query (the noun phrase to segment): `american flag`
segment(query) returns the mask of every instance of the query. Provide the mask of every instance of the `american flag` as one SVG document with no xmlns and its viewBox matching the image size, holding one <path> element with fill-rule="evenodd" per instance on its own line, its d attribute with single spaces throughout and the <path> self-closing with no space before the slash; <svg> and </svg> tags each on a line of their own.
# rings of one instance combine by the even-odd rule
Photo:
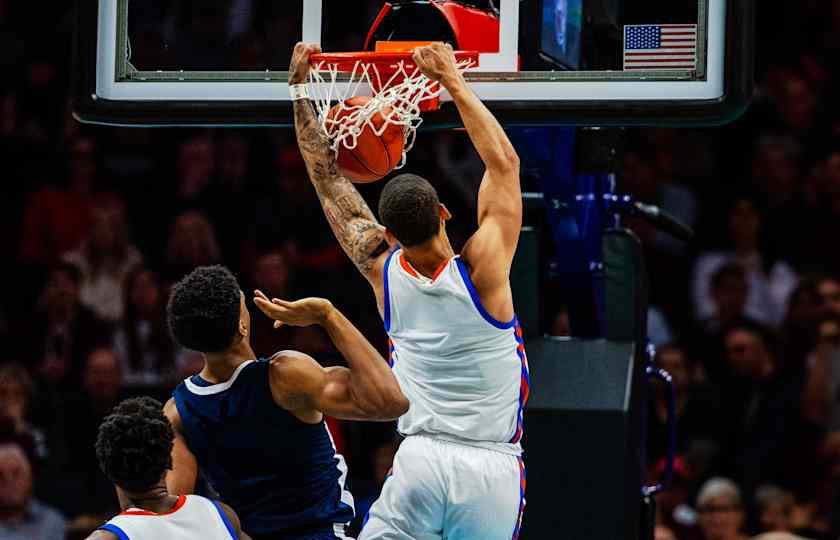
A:
<svg viewBox="0 0 840 540">
<path fill-rule="evenodd" d="M 624 27 L 624 71 L 679 70 L 695 70 L 697 65 L 697 24 L 658 24 L 656 25 L 629 25 Z"/>
</svg>

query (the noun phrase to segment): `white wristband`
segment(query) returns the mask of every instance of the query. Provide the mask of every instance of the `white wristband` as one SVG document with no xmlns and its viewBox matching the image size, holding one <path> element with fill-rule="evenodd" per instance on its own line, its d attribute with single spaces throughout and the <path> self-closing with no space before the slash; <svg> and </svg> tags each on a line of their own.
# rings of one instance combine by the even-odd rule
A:
<svg viewBox="0 0 840 540">
<path fill-rule="evenodd" d="M 289 87 L 292 101 L 296 101 L 305 99 L 309 99 L 308 85 L 304 83 L 305 84 L 294 84 Z"/>
</svg>

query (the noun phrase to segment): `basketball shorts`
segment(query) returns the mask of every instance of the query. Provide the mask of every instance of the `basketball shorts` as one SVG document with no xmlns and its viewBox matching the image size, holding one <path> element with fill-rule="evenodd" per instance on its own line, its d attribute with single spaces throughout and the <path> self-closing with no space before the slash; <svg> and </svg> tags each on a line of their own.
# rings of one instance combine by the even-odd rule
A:
<svg viewBox="0 0 840 540">
<path fill-rule="evenodd" d="M 403 442 L 396 455 L 392 472 L 386 480 L 380 497 L 373 505 L 358 540 L 515 540 L 518 536 L 524 507 L 525 469 L 521 458 L 495 451 L 419 436 L 410 436 Z"/>
</svg>

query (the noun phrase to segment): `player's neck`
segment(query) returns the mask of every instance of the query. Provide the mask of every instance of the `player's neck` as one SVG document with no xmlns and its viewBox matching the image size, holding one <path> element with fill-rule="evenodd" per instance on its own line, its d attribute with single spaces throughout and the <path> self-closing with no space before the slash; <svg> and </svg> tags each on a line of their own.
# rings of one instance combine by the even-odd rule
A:
<svg viewBox="0 0 840 540">
<path fill-rule="evenodd" d="M 444 262 L 450 260 L 455 255 L 454 251 L 445 235 L 438 235 L 427 242 L 418 246 L 408 247 L 403 247 L 403 254 L 410 265 L 418 272 L 422 275 L 429 278 L 433 278 L 436 272 Z"/>
<path fill-rule="evenodd" d="M 179 499 L 179 497 L 169 494 L 164 484 L 160 484 L 151 489 L 142 492 L 134 493 L 130 493 L 123 491 L 120 501 L 123 512 L 131 508 L 135 508 L 159 514 L 170 512 L 175 506 Z"/>
<path fill-rule="evenodd" d="M 207 382 L 213 384 L 222 383 L 230 379 L 236 369 L 245 362 L 256 358 L 255 354 L 247 340 L 243 340 L 227 351 L 220 353 L 204 354 L 205 360 L 205 365 L 199 375 Z"/>
</svg>

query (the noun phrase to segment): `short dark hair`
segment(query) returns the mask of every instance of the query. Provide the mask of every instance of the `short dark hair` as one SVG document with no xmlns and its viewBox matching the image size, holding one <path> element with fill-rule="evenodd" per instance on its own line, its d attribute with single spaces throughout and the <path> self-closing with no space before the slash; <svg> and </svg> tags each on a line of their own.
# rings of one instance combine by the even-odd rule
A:
<svg viewBox="0 0 840 540">
<path fill-rule="evenodd" d="M 161 479 L 166 471 L 172 468 L 171 452 L 174 444 L 174 431 L 169 421 L 163 413 L 162 404 L 156 400 L 149 397 L 140 397 L 126 400 L 117 405 L 100 425 L 95 446 L 96 455 L 100 466 L 106 477 L 119 487 L 132 492 L 142 492 L 155 486 Z"/>
<path fill-rule="evenodd" d="M 439 199 L 436 191 L 432 185 L 422 177 L 412 174 L 403 174 L 395 177 L 387 183 L 381 195 L 379 203 L 379 216 L 383 224 L 397 239 L 404 246 L 414 246 L 424 243 L 439 233 L 440 226 Z"/>
<path fill-rule="evenodd" d="M 235 277 L 227 268 L 216 265 L 197 268 L 174 285 L 167 306 L 167 321 L 174 339 L 183 347 L 205 353 L 223 352 L 233 344 L 240 319 L 240 287 Z"/>
</svg>

